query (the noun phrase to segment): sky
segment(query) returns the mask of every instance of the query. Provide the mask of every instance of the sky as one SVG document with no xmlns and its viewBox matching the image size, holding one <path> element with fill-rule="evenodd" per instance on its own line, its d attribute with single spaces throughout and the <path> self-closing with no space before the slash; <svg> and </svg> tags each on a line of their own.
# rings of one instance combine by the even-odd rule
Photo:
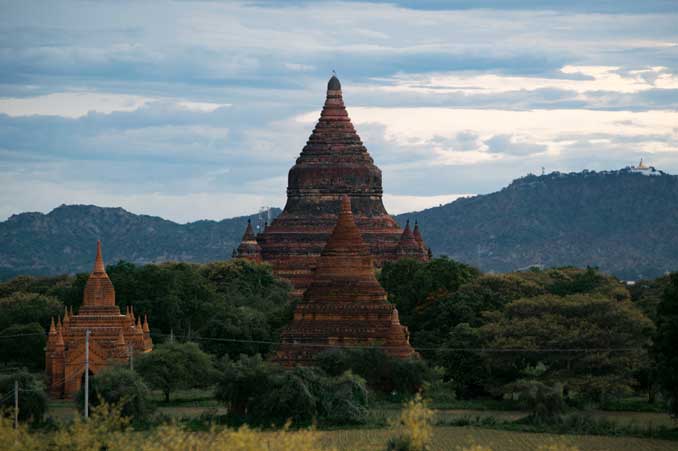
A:
<svg viewBox="0 0 678 451">
<path fill-rule="evenodd" d="M 617 169 L 643 161 L 667 172 L 678 174 L 678 1 L 565 1 L 527 0 L 323 2 L 319 1 L 151 1 L 0 1 L 0 221 L 23 211 L 48 212 L 61 204 L 93 204 L 160 216 L 182 223 L 202 219 L 219 219 L 252 213 L 266 206 L 284 207 L 287 174 L 309 136 L 323 103 L 327 81 L 334 69 L 342 83 L 345 102 L 356 129 L 383 174 L 385 206 L 393 214 L 436 206 L 461 196 L 494 192 L 527 173 Z"/>
</svg>

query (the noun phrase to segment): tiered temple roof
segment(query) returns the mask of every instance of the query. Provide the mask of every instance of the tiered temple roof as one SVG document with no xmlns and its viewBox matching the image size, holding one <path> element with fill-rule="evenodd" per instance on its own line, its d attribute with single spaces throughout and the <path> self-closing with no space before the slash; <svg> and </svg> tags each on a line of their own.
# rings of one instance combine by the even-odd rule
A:
<svg viewBox="0 0 678 451">
<path fill-rule="evenodd" d="M 71 397 L 79 390 L 85 368 L 85 331 L 90 330 L 89 351 L 89 368 L 91 373 L 95 374 L 111 362 L 124 362 L 129 358 L 130 353 L 149 352 L 153 347 L 147 316 L 135 318 L 133 307 L 128 307 L 123 316 L 115 302 L 115 289 L 105 270 L 101 249 L 101 243 L 97 241 L 97 252 L 94 267 L 85 287 L 83 301 L 77 314 L 73 313 L 72 307 L 66 309 L 62 318 L 52 319 L 46 349 L 46 372 L 48 377 L 50 395 L 54 397 Z"/>
<path fill-rule="evenodd" d="M 252 260 L 260 263 L 262 259 L 261 254 L 261 249 L 258 243 L 251 224 L 251 220 L 248 219 L 246 229 L 241 240 L 241 242 L 237 249 L 235 256 L 238 258 L 242 258 Z"/>
<path fill-rule="evenodd" d="M 404 358 L 414 356 L 415 352 L 409 343 L 409 335 L 406 327 L 400 324 L 396 306 L 387 302 L 385 292 L 375 277 L 375 269 L 372 254 L 364 241 L 356 224 L 348 196 L 344 196 L 340 213 L 333 231 L 318 261 L 312 281 L 295 309 L 293 321 L 281 332 L 281 344 L 276 354 L 275 360 L 286 366 L 304 365 L 311 364 L 315 355 L 329 347 L 354 346 L 379 346 L 389 355 Z"/>
<path fill-rule="evenodd" d="M 290 281 L 295 289 L 295 294 L 301 295 L 310 283 L 316 262 L 337 220 L 342 196 L 349 195 L 352 200 L 352 211 L 357 225 L 378 267 L 384 262 L 403 258 L 397 251 L 403 230 L 386 211 L 382 201 L 382 179 L 381 172 L 372 159 L 353 126 L 346 110 L 339 80 L 334 75 L 328 82 L 326 100 L 318 122 L 295 164 L 289 171 L 286 205 L 283 212 L 257 237 L 263 261 L 270 263 L 277 275 Z M 422 249 L 417 256 L 407 255 L 418 259 L 428 260 L 428 253 Z"/>
</svg>

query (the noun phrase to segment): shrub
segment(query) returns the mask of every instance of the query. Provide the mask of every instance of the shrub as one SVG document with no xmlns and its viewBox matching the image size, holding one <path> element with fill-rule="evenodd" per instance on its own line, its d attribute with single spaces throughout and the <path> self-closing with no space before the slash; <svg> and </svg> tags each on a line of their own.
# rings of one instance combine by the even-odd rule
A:
<svg viewBox="0 0 678 451">
<path fill-rule="evenodd" d="M 678 273 L 673 273 L 670 277 L 669 283 L 665 290 L 662 300 L 657 309 L 657 333 L 654 345 L 654 353 L 657 367 L 658 381 L 664 396 L 668 402 L 669 413 L 674 417 L 678 417 L 678 348 L 676 344 L 678 340 Z"/>
<path fill-rule="evenodd" d="M 42 379 L 24 370 L 22 370 L 9 374 L 0 376 L 0 410 L 7 409 L 8 412 L 13 412 L 14 406 L 14 396 L 10 396 L 14 389 L 14 384 L 18 379 L 19 385 L 19 420 L 23 422 L 31 420 L 37 422 L 41 421 L 47 409 L 47 397 Z"/>
<path fill-rule="evenodd" d="M 179 389 L 202 388 L 210 385 L 215 375 L 211 357 L 200 349 L 196 343 L 166 343 L 158 346 L 150 353 L 142 355 L 136 366 L 137 370 L 147 384 L 153 388 L 161 390 L 165 397 L 165 401 L 169 402 L 171 393 Z"/>
<path fill-rule="evenodd" d="M 537 423 L 546 423 L 553 422 L 558 419 L 565 409 L 565 404 L 562 395 L 562 386 L 558 384 L 550 386 L 535 380 L 522 380 L 510 385 L 510 391 L 517 395 L 519 403 L 530 412 L 530 420 Z"/>
<path fill-rule="evenodd" d="M 231 420 L 239 420 L 258 425 L 281 425 L 290 420 L 297 424 L 308 424 L 313 420 L 334 424 L 358 423 L 364 421 L 367 415 L 367 393 L 363 379 L 350 373 L 334 377 L 328 375 L 318 368 L 302 367 L 288 369 L 263 361 L 259 355 L 251 357 L 243 356 L 237 361 L 231 361 L 227 359 L 222 362 L 223 374 L 217 385 L 216 397 L 228 407 Z"/>
<path fill-rule="evenodd" d="M 434 378 L 434 374 L 430 367 L 422 359 L 400 359 L 387 355 L 380 349 L 376 347 L 364 349 L 338 348 L 325 351 L 317 355 L 315 360 L 315 364 L 330 375 L 337 376 L 347 371 L 351 372 L 362 377 L 372 389 L 387 393 L 394 391 L 401 393 L 413 394 L 419 391 L 426 381 L 430 381 Z"/>
<path fill-rule="evenodd" d="M 90 390 L 89 403 L 92 408 L 104 403 L 117 406 L 122 416 L 130 418 L 133 422 L 141 422 L 147 419 L 154 409 L 150 399 L 150 392 L 140 376 L 135 372 L 129 369 L 120 367 L 111 367 L 103 370 L 92 378 L 90 382 Z M 82 411 L 84 404 L 84 388 L 82 386 L 75 399 L 78 409 Z"/>
<path fill-rule="evenodd" d="M 0 330 L 4 329 L 15 324 L 26 324 L 36 322 L 45 328 L 49 327 L 51 318 L 63 314 L 64 310 L 63 304 L 53 297 L 39 294 L 31 293 L 16 292 L 6 297 L 0 298 Z"/>
<path fill-rule="evenodd" d="M 401 413 L 399 418 L 398 425 L 404 429 L 399 436 L 389 439 L 386 449 L 390 451 L 425 451 L 431 449 L 432 435 L 432 425 L 433 411 L 428 408 L 424 401 L 418 393 L 413 400 L 409 401 Z"/>
<path fill-rule="evenodd" d="M 40 324 L 34 322 L 27 324 L 15 324 L 5 329 L 0 332 L 0 339 L 2 339 L 2 346 L 0 346 L 0 362 L 4 362 L 5 365 L 16 365 L 20 367 L 26 367 L 32 370 L 43 370 L 45 363 L 45 357 L 44 350 L 46 343 L 45 331 Z"/>
</svg>

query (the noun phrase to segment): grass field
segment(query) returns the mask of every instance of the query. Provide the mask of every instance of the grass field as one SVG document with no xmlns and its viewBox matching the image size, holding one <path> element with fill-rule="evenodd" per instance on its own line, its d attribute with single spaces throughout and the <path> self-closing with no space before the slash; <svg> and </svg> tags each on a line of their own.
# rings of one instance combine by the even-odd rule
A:
<svg viewBox="0 0 678 451">
<path fill-rule="evenodd" d="M 495 451 L 537 451 L 540 446 L 556 443 L 563 443 L 577 447 L 582 451 L 678 451 L 678 443 L 670 441 L 622 437 L 556 435 L 548 434 L 516 432 L 464 427 L 434 427 L 433 438 L 433 450 L 457 450 L 470 445 L 476 444 L 490 447 Z M 355 430 L 321 431 L 322 442 L 325 446 L 334 447 L 342 451 L 369 450 L 383 450 L 388 439 L 394 433 L 387 429 L 364 429 Z"/>
<path fill-rule="evenodd" d="M 538 450 L 541 446 L 558 443 L 574 446 L 581 450 L 659 451 L 678 450 L 678 441 L 596 435 L 561 435 L 527 432 L 488 427 L 476 427 L 482 418 L 492 418 L 498 423 L 511 423 L 524 417 L 526 412 L 518 410 L 507 410 L 507 406 L 477 403 L 459 408 L 435 408 L 434 423 L 433 444 L 434 450 L 459 450 L 471 445 L 487 446 L 496 451 L 517 451 Z M 371 409 L 373 427 L 319 431 L 322 443 L 325 447 L 340 450 L 384 450 L 387 440 L 396 433 L 387 427 L 377 427 L 398 417 L 402 405 L 395 403 L 379 403 Z M 216 416 L 225 414 L 226 410 L 215 400 L 209 391 L 187 391 L 177 393 L 169 404 L 161 403 L 162 395 L 154 392 L 154 399 L 158 404 L 158 411 L 165 416 L 176 418 L 194 418 L 206 413 Z M 676 427 L 677 423 L 665 413 L 649 411 L 613 411 L 593 410 L 585 412 L 595 418 L 607 418 L 619 424 L 630 424 L 642 427 Z M 49 402 L 49 415 L 60 421 L 68 421 L 78 414 L 71 400 Z M 468 423 L 476 426 L 462 426 L 456 421 L 461 418 L 476 419 Z M 262 432 L 262 436 L 268 436 L 270 432 Z M 441 426 L 441 424 L 453 424 L 456 426 Z"/>
</svg>

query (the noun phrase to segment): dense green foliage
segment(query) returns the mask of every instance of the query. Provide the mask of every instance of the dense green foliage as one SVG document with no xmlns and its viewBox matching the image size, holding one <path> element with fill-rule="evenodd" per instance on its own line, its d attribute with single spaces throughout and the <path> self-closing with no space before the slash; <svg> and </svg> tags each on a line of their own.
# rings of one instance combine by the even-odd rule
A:
<svg viewBox="0 0 678 451">
<path fill-rule="evenodd" d="M 14 404 L 14 396 L 13 396 L 15 380 L 19 382 L 19 421 L 27 421 L 31 420 L 37 422 L 41 421 L 47 409 L 47 396 L 43 381 L 39 377 L 24 370 L 6 374 L 0 376 L 0 412 L 6 411 L 8 413 L 13 412 Z"/>
<path fill-rule="evenodd" d="M 355 348 L 351 349 L 333 349 L 325 351 L 317 355 L 315 361 L 315 365 L 331 376 L 338 376 L 348 371 L 360 376 L 366 380 L 370 388 L 387 393 L 395 392 L 401 394 L 413 394 L 419 391 L 426 382 L 431 382 L 434 377 L 434 373 L 423 360 L 415 358 L 403 360 L 388 356 L 380 348 L 370 348 L 364 349 Z"/>
<path fill-rule="evenodd" d="M 466 398 L 487 395 L 499 396 L 506 393 L 506 386 L 520 380 L 523 369 L 543 362 L 548 369 L 540 381 L 550 386 L 560 382 L 568 396 L 588 397 L 593 400 L 601 400 L 607 396 L 628 392 L 638 384 L 644 368 L 650 370 L 647 351 L 653 332 L 653 324 L 630 299 L 630 294 L 624 285 L 617 280 L 594 269 L 561 268 L 494 275 L 482 275 L 461 264 L 451 264 L 445 259 L 436 259 L 429 263 L 406 261 L 385 264 L 381 276 L 389 290 L 389 297 L 400 309 L 401 302 L 410 315 L 400 317 L 410 329 L 411 340 L 430 364 L 445 367 L 447 379 L 455 382 L 458 396 Z M 616 349 L 597 352 L 539 352 L 538 349 L 592 349 Z M 416 285 L 411 282 L 416 277 L 420 280 L 430 280 L 440 276 L 452 281 L 446 286 L 441 282 Z M 442 274 L 434 269 L 438 265 L 444 265 L 446 271 Z"/>
<path fill-rule="evenodd" d="M 674 416 L 678 416 L 678 273 L 672 273 L 663 298 L 657 309 L 657 333 L 654 350 L 656 358 L 658 379 L 661 389 L 668 401 L 670 413 Z"/>
<path fill-rule="evenodd" d="M 49 326 L 51 317 L 63 314 L 64 310 L 63 304 L 53 297 L 32 293 L 17 292 L 9 294 L 7 297 L 0 298 L 0 331 L 12 325 L 18 324 L 39 323 L 46 330 Z"/>
<path fill-rule="evenodd" d="M 91 408 L 104 403 L 116 406 L 121 409 L 121 415 L 135 422 L 141 422 L 147 419 L 154 409 L 150 399 L 150 391 L 140 376 L 132 370 L 122 367 L 110 367 L 103 370 L 90 379 L 89 403 Z M 76 395 L 75 402 L 77 407 L 81 412 L 84 407 L 84 385 Z"/>
<path fill-rule="evenodd" d="M 243 355 L 236 361 L 227 358 L 221 364 L 223 372 L 218 382 L 215 396 L 229 408 L 229 416 L 234 420 L 245 420 L 248 424 L 263 425 L 281 425 L 290 419 L 295 424 L 309 424 L 314 420 L 335 424 L 345 424 L 364 422 L 367 412 L 367 391 L 363 379 L 349 372 L 336 376 L 329 376 L 319 369 L 311 367 L 301 367 L 287 369 L 265 361 L 258 355 L 249 357 Z"/>
<path fill-rule="evenodd" d="M 210 355 L 200 350 L 196 343 L 175 343 L 159 344 L 151 353 L 143 354 L 136 364 L 136 369 L 142 376 L 145 382 L 153 388 L 163 391 L 166 403 L 170 400 L 171 393 L 179 389 L 183 389 L 207 387 L 212 384 L 214 375 L 213 363 Z"/>
<path fill-rule="evenodd" d="M 478 276 L 479 272 L 475 269 L 463 264 L 444 258 L 438 258 L 426 263 L 422 263 L 407 259 L 385 264 L 380 275 L 380 281 L 384 288 L 388 292 L 390 301 L 397 305 L 400 317 L 406 322 L 415 315 L 416 311 L 456 290 L 463 284 Z"/>
<path fill-rule="evenodd" d="M 44 351 L 46 344 L 46 336 L 45 331 L 39 323 L 30 323 L 28 324 L 16 324 L 6 328 L 0 332 L 0 365 L 20 367 L 24 367 L 34 371 L 39 371 L 44 368 L 45 360 Z"/>
<path fill-rule="evenodd" d="M 554 383 L 563 383 L 566 391 L 597 402 L 607 395 L 630 393 L 633 382 L 632 371 L 639 366 L 653 327 L 652 323 L 628 300 L 620 301 L 588 295 L 578 294 L 561 297 L 548 295 L 514 301 L 507 305 L 502 311 L 488 315 L 487 322 L 480 330 L 487 347 L 495 349 L 526 349 L 535 351 L 524 353 L 498 353 L 487 361 L 495 377 L 494 385 L 506 378 L 508 383 L 522 368 L 542 362 L 549 368 L 543 376 L 544 380 Z M 578 349 L 584 352 L 562 351 L 568 349 Z"/>
<path fill-rule="evenodd" d="M 652 318 L 665 325 L 659 337 L 672 343 L 670 297 L 661 296 L 670 278 L 641 282 L 631 287 L 595 269 L 560 268 L 501 274 L 483 274 L 473 268 L 443 257 L 424 263 L 406 260 L 386 264 L 379 274 L 391 301 L 398 306 L 402 323 L 409 327 L 412 342 L 424 359 L 400 360 L 390 358 L 376 348 L 329 350 L 317 357 L 317 368 L 284 372 L 261 365 L 249 364 L 239 355 L 268 355 L 278 338 L 279 329 L 289 321 L 293 305 L 287 284 L 273 277 L 270 267 L 245 261 L 218 262 L 205 265 L 170 263 L 140 267 L 122 262 L 107 268 L 115 287 L 119 307 L 134 306 L 137 315 L 148 314 L 155 351 L 136 358 L 136 367 L 149 386 L 163 391 L 167 400 L 176 389 L 206 386 L 216 381 L 212 361 L 230 362 L 219 371 L 235 373 L 243 399 L 222 393 L 222 398 L 238 416 L 254 422 L 283 421 L 285 411 L 301 412 L 294 420 L 301 422 L 314 418 L 330 422 L 331 415 L 317 399 L 331 399 L 335 385 L 345 392 L 357 376 L 373 390 L 405 397 L 421 389 L 444 392 L 453 387 L 458 398 L 501 397 L 524 398 L 530 392 L 541 405 L 553 401 L 550 390 L 559 385 L 566 403 L 609 402 L 611 397 L 632 391 L 650 393 L 659 377 L 654 368 L 664 371 L 663 393 L 672 400 L 666 381 L 673 368 L 670 358 L 655 366 L 649 352 L 654 332 Z M 62 314 L 65 305 L 78 309 L 87 274 L 47 278 L 21 277 L 0 285 L 0 323 L 8 326 L 1 330 L 0 365 L 41 370 L 44 364 L 44 332 L 51 316 Z M 337 398 L 336 422 L 352 422 L 361 406 L 343 395 Z M 525 383 L 525 369 L 543 366 L 543 372 Z M 253 404 L 272 413 L 260 418 L 250 412 Z M 11 335 L 27 335 L 21 339 L 1 337 Z M 256 403 L 249 397 L 248 393 L 256 393 Z M 167 343 L 172 333 L 177 343 Z"/>
<path fill-rule="evenodd" d="M 280 328 L 291 318 L 292 305 L 289 296 L 290 288 L 288 284 L 274 277 L 269 266 L 240 260 L 199 265 L 180 263 L 169 263 L 138 267 L 124 261 L 106 268 L 115 288 L 117 305 L 124 311 L 127 306 L 133 306 L 137 315 L 147 314 L 155 343 L 165 341 L 172 332 L 176 337 L 198 341 L 203 349 L 219 357 L 228 354 L 234 357 L 242 353 L 267 353 L 272 345 L 265 343 L 244 343 L 237 340 L 252 340 L 260 342 L 275 342 Z M 46 331 L 51 317 L 63 314 L 64 306 L 73 306 L 76 313 L 81 301 L 88 274 L 74 276 L 46 277 L 19 277 L 0 285 L 0 331 L 10 326 L 39 322 Z"/>
</svg>

